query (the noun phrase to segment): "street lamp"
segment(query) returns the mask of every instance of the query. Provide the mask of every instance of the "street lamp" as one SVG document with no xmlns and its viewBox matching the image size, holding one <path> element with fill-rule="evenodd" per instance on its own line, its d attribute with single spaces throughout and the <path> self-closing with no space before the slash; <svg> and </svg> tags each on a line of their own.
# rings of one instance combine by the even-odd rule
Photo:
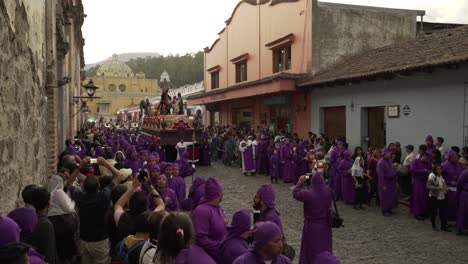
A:
<svg viewBox="0 0 468 264">
<path fill-rule="evenodd" d="M 85 89 L 88 96 L 75 96 L 72 98 L 76 99 L 80 99 L 81 101 L 81 106 L 79 110 L 73 116 L 73 117 L 80 112 L 88 110 L 87 104 L 87 100 L 83 100 L 83 99 L 87 99 L 90 101 L 92 101 L 94 99 L 98 99 L 101 97 L 94 97 L 94 95 L 97 89 L 100 89 L 94 83 L 92 79 L 90 79 L 87 84 L 86 84 L 83 86 Z"/>
<path fill-rule="evenodd" d="M 93 97 L 95 92 L 98 88 L 94 83 L 92 79 L 90 79 L 88 83 L 85 85 L 84 86 L 89 97 L 91 98 Z"/>
</svg>

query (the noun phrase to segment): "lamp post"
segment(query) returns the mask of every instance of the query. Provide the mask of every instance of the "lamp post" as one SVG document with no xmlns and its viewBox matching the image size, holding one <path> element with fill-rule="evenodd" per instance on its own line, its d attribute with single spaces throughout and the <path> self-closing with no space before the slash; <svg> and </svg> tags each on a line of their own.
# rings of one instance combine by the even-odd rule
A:
<svg viewBox="0 0 468 264">
<path fill-rule="evenodd" d="M 76 99 L 80 99 L 81 101 L 81 106 L 77 113 L 74 114 L 73 117 L 77 114 L 83 110 L 87 110 L 88 109 L 87 105 L 87 101 L 91 101 L 94 99 L 98 99 L 101 97 L 94 97 L 94 95 L 97 89 L 100 89 L 94 83 L 92 79 L 90 79 L 87 84 L 86 84 L 83 86 L 85 89 L 88 96 L 75 96 L 72 98 Z"/>
</svg>

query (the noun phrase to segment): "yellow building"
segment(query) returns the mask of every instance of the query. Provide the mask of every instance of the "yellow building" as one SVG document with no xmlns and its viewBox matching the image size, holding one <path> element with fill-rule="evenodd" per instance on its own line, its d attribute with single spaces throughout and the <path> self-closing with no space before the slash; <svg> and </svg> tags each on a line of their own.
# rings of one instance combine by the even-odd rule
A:
<svg viewBox="0 0 468 264">
<path fill-rule="evenodd" d="M 158 83 L 156 79 L 146 79 L 145 73 L 138 73 L 134 74 L 130 67 L 126 63 L 119 61 L 117 55 L 113 55 L 111 60 L 103 64 L 98 70 L 93 80 L 95 85 L 99 87 L 96 92 L 95 96 L 102 98 L 87 102 L 89 109 L 89 117 L 95 117 L 97 121 L 101 116 L 106 120 L 112 118 L 116 118 L 118 109 L 134 104 L 139 104 L 147 95 L 149 98 L 157 96 L 159 88 Z M 84 83 L 89 82 L 86 79 Z"/>
</svg>

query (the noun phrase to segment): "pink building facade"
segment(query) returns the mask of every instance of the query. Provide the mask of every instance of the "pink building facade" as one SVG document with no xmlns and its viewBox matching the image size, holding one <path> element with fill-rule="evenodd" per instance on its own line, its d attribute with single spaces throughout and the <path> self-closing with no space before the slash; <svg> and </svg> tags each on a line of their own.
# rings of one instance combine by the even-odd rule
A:
<svg viewBox="0 0 468 264">
<path fill-rule="evenodd" d="M 230 125 L 236 127 L 252 127 L 263 126 L 274 130 L 283 129 L 289 132 L 305 135 L 309 129 L 310 125 L 309 111 L 306 106 L 309 100 L 307 93 L 296 90 L 295 80 L 311 71 L 311 10 L 312 0 L 300 0 L 296 1 L 286 0 L 264 1 L 241 1 L 234 10 L 231 17 L 226 21 L 226 27 L 219 33 L 219 37 L 210 48 L 205 48 L 205 92 L 200 95 L 189 97 L 189 104 L 196 105 L 206 105 L 205 119 L 206 125 Z"/>
</svg>

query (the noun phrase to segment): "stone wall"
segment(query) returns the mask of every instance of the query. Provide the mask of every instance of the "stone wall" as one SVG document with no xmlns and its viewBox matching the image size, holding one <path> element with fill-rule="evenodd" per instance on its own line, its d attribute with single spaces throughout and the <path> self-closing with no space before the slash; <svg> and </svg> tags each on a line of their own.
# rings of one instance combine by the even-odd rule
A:
<svg viewBox="0 0 468 264">
<path fill-rule="evenodd" d="M 374 7 L 357 6 L 331 3 L 319 2 L 314 1 L 312 23 L 313 27 L 312 40 L 313 51 L 312 60 L 314 73 L 359 52 L 384 46 L 399 42 L 406 41 L 416 37 L 416 20 L 418 15 L 424 14 L 424 11 L 394 9 Z"/>
<path fill-rule="evenodd" d="M 0 215 L 5 213 L 22 203 L 20 194 L 23 187 L 31 183 L 45 184 L 48 176 L 56 170 L 57 159 L 66 138 L 72 137 L 80 121 L 73 117 L 75 109 L 72 97 L 81 94 L 81 70 L 84 66 L 82 49 L 84 42 L 81 31 L 84 15 L 81 0 L 8 0 L 0 2 L 0 202 Z"/>
<path fill-rule="evenodd" d="M 44 83 L 44 56 L 43 49 L 45 26 L 45 0 L 37 0 L 24 4 L 9 0 L 0 2 L 0 202 L 0 215 L 15 207 L 22 188 L 26 185 L 32 183 L 43 184 L 47 173 L 46 144 L 46 130 L 47 104 Z"/>
</svg>

